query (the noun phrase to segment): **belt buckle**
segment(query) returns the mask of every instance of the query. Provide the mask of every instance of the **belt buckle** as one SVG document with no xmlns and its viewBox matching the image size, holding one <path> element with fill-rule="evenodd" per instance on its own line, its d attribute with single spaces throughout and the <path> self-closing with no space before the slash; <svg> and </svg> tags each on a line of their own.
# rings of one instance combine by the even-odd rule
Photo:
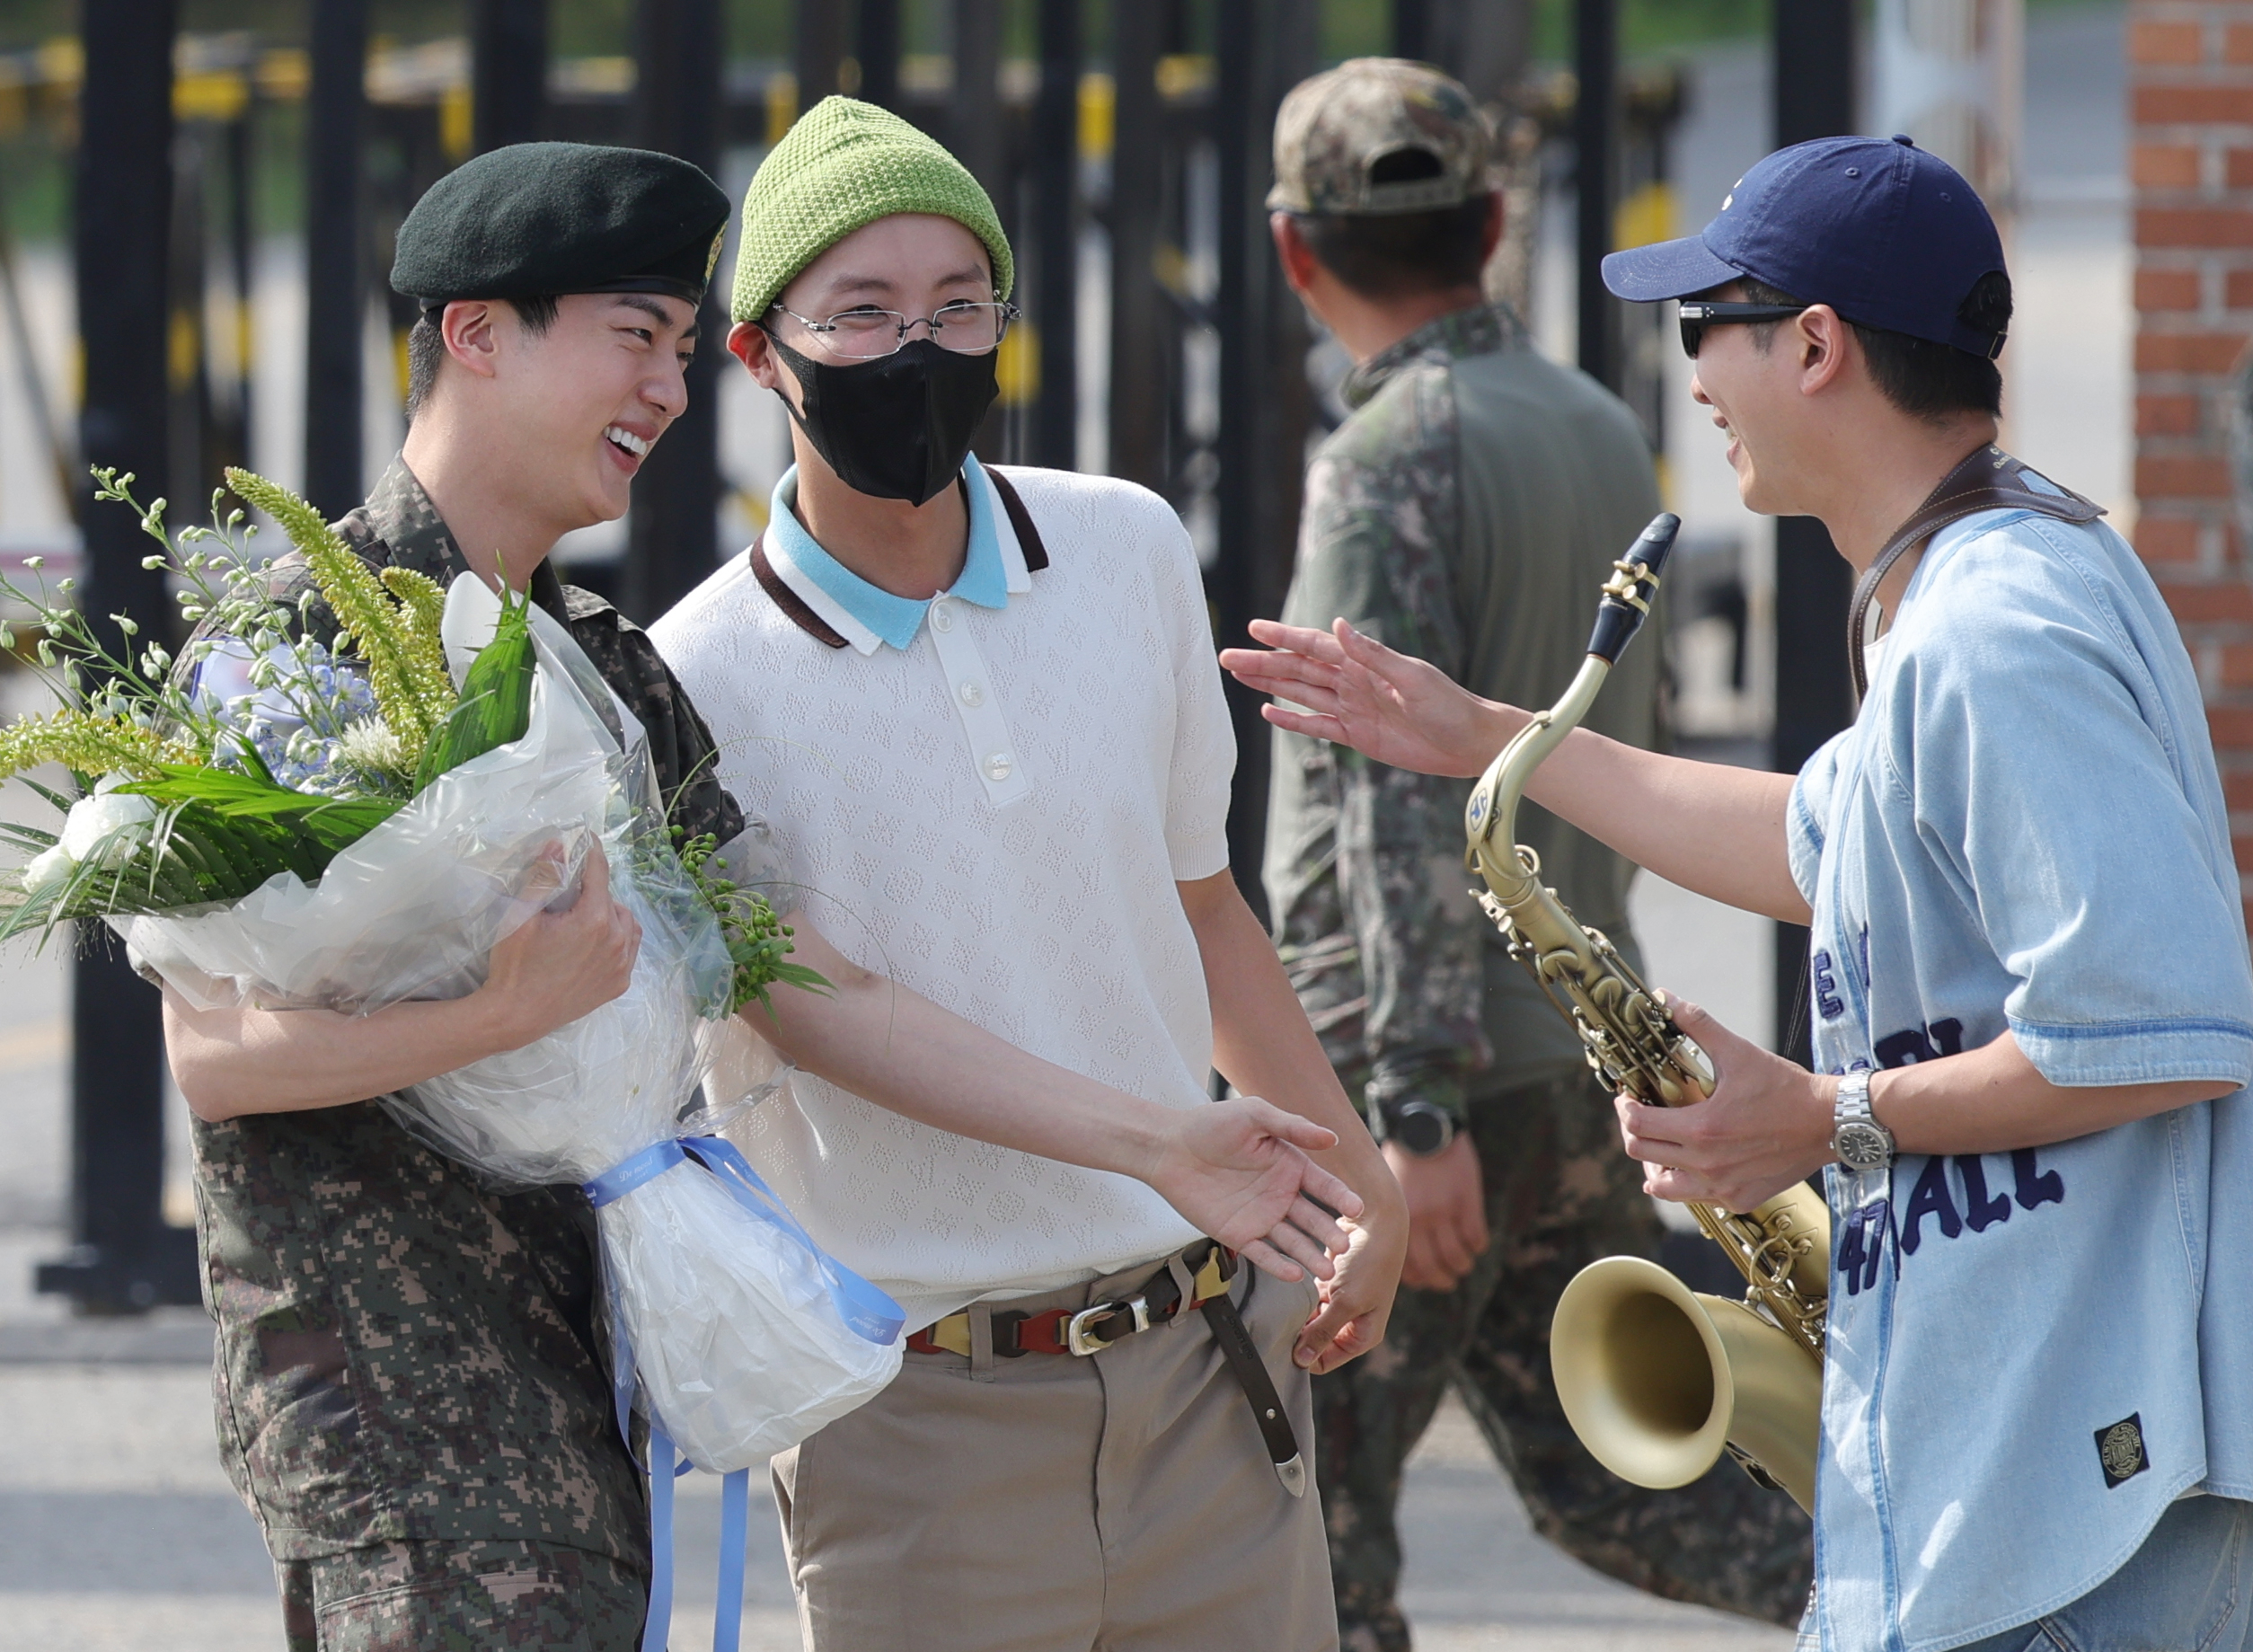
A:
<svg viewBox="0 0 2253 1652">
<path fill-rule="evenodd" d="M 1127 1300 L 1100 1303 L 1073 1315 L 1066 1326 L 1066 1342 L 1069 1352 L 1074 1356 L 1088 1357 L 1112 1345 L 1115 1338 L 1097 1339 L 1091 1332 L 1123 1312 L 1132 1313 L 1135 1333 L 1148 1329 L 1150 1322 L 1147 1298 L 1139 1294 Z"/>
</svg>

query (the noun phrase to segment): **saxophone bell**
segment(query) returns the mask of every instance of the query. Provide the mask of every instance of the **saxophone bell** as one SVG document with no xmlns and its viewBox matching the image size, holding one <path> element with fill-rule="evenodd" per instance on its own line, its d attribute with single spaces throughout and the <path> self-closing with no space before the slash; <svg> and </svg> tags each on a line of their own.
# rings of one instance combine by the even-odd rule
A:
<svg viewBox="0 0 2253 1652">
<path fill-rule="evenodd" d="M 1604 1466 L 1633 1484 L 1658 1489 L 1682 1487 L 1702 1476 L 1726 1451 L 1757 1479 L 1785 1491 L 1812 1513 L 1821 1391 L 1804 1348 L 1787 1333 L 1743 1303 L 1692 1291 L 1666 1269 L 1640 1258 L 1613 1257 L 1593 1263 L 1572 1280 L 1558 1304 L 1551 1325 L 1551 1366 L 1566 1416 L 1580 1440 Z"/>
</svg>

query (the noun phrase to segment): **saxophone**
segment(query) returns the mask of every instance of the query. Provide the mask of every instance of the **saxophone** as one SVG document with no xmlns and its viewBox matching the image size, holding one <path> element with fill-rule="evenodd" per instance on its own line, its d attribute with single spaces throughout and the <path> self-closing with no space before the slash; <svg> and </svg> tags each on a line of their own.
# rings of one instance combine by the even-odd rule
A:
<svg viewBox="0 0 2253 1652">
<path fill-rule="evenodd" d="M 1637 1257 L 1595 1261 L 1568 1285 L 1552 1319 L 1551 1368 L 1567 1418 L 1593 1455 L 1628 1481 L 1657 1489 L 1684 1485 L 1704 1474 L 1725 1450 L 1759 1482 L 1784 1491 L 1811 1512 L 1817 1440 L 1829 1250 L 1829 1210 L 1807 1187 L 1798 1185 L 1745 1214 L 1692 1203 L 1698 1227 L 1721 1248 L 1749 1284 L 1742 1303 L 1692 1291 L 1665 1269 Z M 1578 1031 L 1589 1065 L 1610 1090 L 1669 1108 L 1692 1105 L 1710 1095 L 1716 1082 L 1710 1062 L 1601 932 L 1581 924 L 1542 882 L 1536 853 L 1515 842 L 1515 814 L 1530 776 L 1586 716 L 1615 661 L 1647 616 L 1680 520 L 1663 513 L 1647 527 L 1606 581 L 1586 658 L 1558 703 L 1533 717 L 1486 770 L 1466 805 L 1467 862 L 1487 886 L 1476 894 L 1517 960 Z"/>
</svg>

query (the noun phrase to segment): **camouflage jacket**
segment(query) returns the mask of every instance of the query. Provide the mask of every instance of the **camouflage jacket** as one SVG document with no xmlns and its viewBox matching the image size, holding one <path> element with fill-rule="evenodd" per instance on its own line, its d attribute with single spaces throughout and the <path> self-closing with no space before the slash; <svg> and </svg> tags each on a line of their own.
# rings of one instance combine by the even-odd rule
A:
<svg viewBox="0 0 2253 1652">
<path fill-rule="evenodd" d="M 592 1209 L 575 1187 L 505 1193 L 414 1140 L 378 1105 L 361 1103 L 195 1125 L 198 1222 L 207 1304 L 218 1324 L 214 1383 L 222 1457 L 278 1559 L 309 1559 L 388 1540 L 544 1540 L 600 1553 L 637 1568 L 648 1566 L 646 1502 L 635 1466 L 618 1436 L 597 1317 L 598 1281 Z M 530 586 L 535 601 L 562 621 L 648 731 L 655 771 L 679 825 L 728 840 L 742 829 L 736 804 L 712 776 L 711 737 L 646 635 L 592 593 L 563 586 L 543 562 Z M 339 529 L 371 564 L 411 566 L 444 584 L 467 566 L 429 498 L 400 461 Z M 284 595 L 296 595 L 308 577 L 287 557 L 275 566 Z M 311 630 L 333 635 L 334 623 L 317 600 L 307 612 Z"/>
<path fill-rule="evenodd" d="M 1479 694 L 1525 706 L 1551 704 L 1577 669 L 1608 566 L 1659 508 L 1650 455 L 1627 408 L 1585 375 L 1542 358 L 1507 309 L 1480 306 L 1441 316 L 1356 368 L 1344 387 L 1352 416 L 1321 446 L 1308 473 L 1297 561 L 1284 618 L 1318 627 L 1341 615 L 1394 647 L 1430 660 Z M 1319 741 L 1277 731 L 1264 876 L 1284 961 L 1340 1076 L 1367 1103 L 1427 1099 L 1461 1116 L 1466 1100 L 1577 1066 L 1577 1040 L 1516 967 L 1468 890 L 1462 815 L 1470 783 L 1395 770 Z M 1518 837 L 1540 853 L 1548 880 L 1581 917 L 1627 946 L 1623 906 L 1631 867 L 1529 803 L 1520 811 Z M 1587 725 L 1641 746 L 1653 740 L 1658 649 L 1648 643 L 1625 656 Z"/>
</svg>

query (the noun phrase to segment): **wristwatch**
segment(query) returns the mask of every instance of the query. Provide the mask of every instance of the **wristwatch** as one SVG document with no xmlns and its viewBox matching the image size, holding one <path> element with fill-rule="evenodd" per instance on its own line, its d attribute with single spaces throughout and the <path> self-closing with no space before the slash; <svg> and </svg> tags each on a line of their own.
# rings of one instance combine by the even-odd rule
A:
<svg viewBox="0 0 2253 1652">
<path fill-rule="evenodd" d="M 1456 1125 L 1453 1116 L 1441 1107 L 1428 1100 L 1412 1100 L 1400 1104 L 1380 1103 L 1376 1110 L 1381 1142 L 1395 1144 L 1415 1157 L 1432 1157 L 1446 1150 L 1455 1137 Z"/>
<path fill-rule="evenodd" d="M 1895 1154 L 1895 1141 L 1891 1132 L 1873 1118 L 1868 1095 L 1873 1074 L 1870 1069 L 1858 1068 L 1842 1075 L 1837 1091 L 1834 1107 L 1833 1150 L 1841 1162 L 1851 1171 L 1872 1171 L 1888 1169 Z"/>
</svg>

